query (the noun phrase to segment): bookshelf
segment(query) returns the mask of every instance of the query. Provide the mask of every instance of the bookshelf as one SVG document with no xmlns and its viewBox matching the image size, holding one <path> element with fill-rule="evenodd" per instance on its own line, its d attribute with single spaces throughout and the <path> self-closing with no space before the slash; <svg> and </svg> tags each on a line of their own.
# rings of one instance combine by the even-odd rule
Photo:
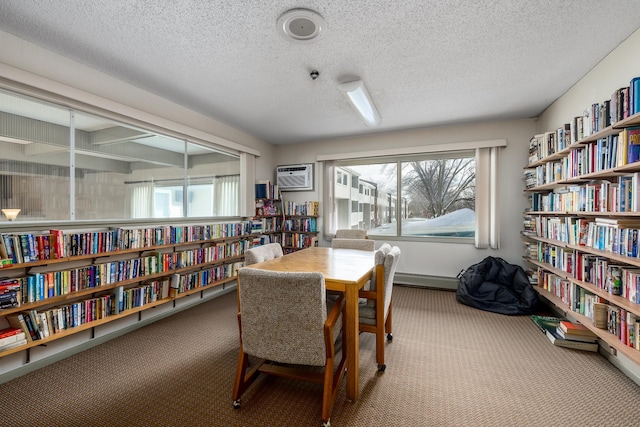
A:
<svg viewBox="0 0 640 427">
<path fill-rule="evenodd" d="M 242 265 L 244 252 L 250 242 L 251 223 L 246 221 L 205 224 L 169 225 L 143 228 L 129 227 L 86 230 L 48 230 L 8 233 L 1 233 L 0 253 L 14 253 L 10 261 L 2 265 L 2 282 L 19 284 L 18 297 L 19 305 L 0 308 L 0 327 L 17 326 L 20 314 L 24 320 L 27 316 L 34 327 L 25 331 L 30 337 L 26 343 L 0 352 L 0 358 L 24 351 L 25 365 L 30 362 L 29 350 L 88 330 L 93 338 L 95 329 L 102 325 L 135 315 L 162 305 L 166 306 L 179 300 L 235 281 L 236 271 Z"/>
<path fill-rule="evenodd" d="M 257 197 L 255 203 L 256 212 L 252 220 L 252 247 L 269 243 L 279 243 L 282 247 L 285 254 L 297 251 L 308 247 L 317 246 L 318 242 L 319 201 L 313 201 L 298 202 L 292 201 L 284 201 L 278 190 L 278 186 L 273 184 L 269 181 L 261 181 L 256 184 L 256 193 Z"/>
<path fill-rule="evenodd" d="M 635 152 L 637 143 L 640 149 L 640 108 L 629 103 L 628 87 L 614 92 L 610 100 L 589 106 L 583 114 L 557 130 L 535 135 L 529 144 L 529 162 L 524 169 L 525 193 L 529 199 L 529 209 L 524 213 L 523 230 L 524 260 L 533 266 L 537 283 L 534 287 L 545 300 L 595 333 L 612 354 L 621 353 L 640 366 L 640 159 Z"/>
<path fill-rule="evenodd" d="M 283 207 L 284 213 L 284 220 L 282 230 L 283 238 L 283 252 L 288 253 L 318 245 L 318 232 L 319 202 L 315 201 L 308 201 L 306 202 L 286 202 Z"/>
</svg>

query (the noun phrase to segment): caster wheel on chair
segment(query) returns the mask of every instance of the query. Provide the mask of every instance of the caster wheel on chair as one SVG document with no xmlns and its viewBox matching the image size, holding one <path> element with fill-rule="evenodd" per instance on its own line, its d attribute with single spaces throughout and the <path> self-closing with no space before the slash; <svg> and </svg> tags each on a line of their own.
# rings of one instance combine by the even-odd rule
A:
<svg viewBox="0 0 640 427">
<path fill-rule="evenodd" d="M 393 338 L 392 334 L 388 333 L 390 334 L 387 334 L 387 339 L 390 343 L 393 339 Z"/>
<path fill-rule="evenodd" d="M 232 404 L 234 409 L 238 409 L 242 406 L 241 405 L 240 399 L 236 399 L 238 400 L 234 400 Z"/>
<path fill-rule="evenodd" d="M 378 371 L 380 372 L 384 372 L 386 369 L 386 364 L 383 364 L 378 366 Z"/>
</svg>

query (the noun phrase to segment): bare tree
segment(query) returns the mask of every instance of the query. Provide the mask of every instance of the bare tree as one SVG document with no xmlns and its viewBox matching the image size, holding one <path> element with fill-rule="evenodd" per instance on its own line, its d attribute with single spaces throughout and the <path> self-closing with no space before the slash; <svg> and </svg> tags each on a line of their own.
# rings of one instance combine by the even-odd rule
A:
<svg viewBox="0 0 640 427">
<path fill-rule="evenodd" d="M 457 158 L 455 159 L 443 159 L 408 162 L 403 165 L 403 185 L 411 200 L 410 209 L 415 217 L 434 218 L 465 207 L 474 209 L 475 203 L 475 179 L 474 158 Z"/>
</svg>

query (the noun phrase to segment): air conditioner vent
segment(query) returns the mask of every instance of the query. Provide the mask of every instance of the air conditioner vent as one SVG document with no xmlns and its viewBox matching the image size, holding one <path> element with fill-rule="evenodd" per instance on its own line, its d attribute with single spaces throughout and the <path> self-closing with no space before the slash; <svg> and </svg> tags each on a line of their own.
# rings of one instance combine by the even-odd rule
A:
<svg viewBox="0 0 640 427">
<path fill-rule="evenodd" d="M 312 164 L 302 164 L 298 165 L 294 165 L 278 166 L 276 173 L 278 186 L 280 191 L 298 191 L 313 190 L 313 171 Z"/>
</svg>

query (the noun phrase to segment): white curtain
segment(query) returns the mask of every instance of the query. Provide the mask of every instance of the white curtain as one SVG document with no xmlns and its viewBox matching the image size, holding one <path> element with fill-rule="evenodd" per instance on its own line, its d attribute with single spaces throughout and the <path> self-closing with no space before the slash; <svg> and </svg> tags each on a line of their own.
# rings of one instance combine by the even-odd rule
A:
<svg viewBox="0 0 640 427">
<path fill-rule="evenodd" d="M 476 151 L 476 221 L 475 244 L 475 248 L 486 248 L 499 249 L 500 243 L 498 209 L 497 173 L 498 153 L 499 147 L 491 147 L 489 148 L 478 148 Z"/>
<path fill-rule="evenodd" d="M 132 218 L 153 218 L 154 192 L 153 190 L 154 186 L 153 182 L 142 182 L 140 183 L 133 183 L 126 186 L 127 190 L 127 208 L 131 219 Z"/>
<path fill-rule="evenodd" d="M 233 175 L 231 176 L 213 177 L 213 216 L 237 216 L 239 207 L 239 191 L 240 175 Z"/>
<path fill-rule="evenodd" d="M 325 238 L 329 238 L 335 234 L 336 225 L 335 202 L 334 192 L 335 192 L 335 160 L 327 160 L 323 162 L 322 175 L 321 180 L 324 185 L 323 192 L 323 198 L 324 232 Z"/>
</svg>

